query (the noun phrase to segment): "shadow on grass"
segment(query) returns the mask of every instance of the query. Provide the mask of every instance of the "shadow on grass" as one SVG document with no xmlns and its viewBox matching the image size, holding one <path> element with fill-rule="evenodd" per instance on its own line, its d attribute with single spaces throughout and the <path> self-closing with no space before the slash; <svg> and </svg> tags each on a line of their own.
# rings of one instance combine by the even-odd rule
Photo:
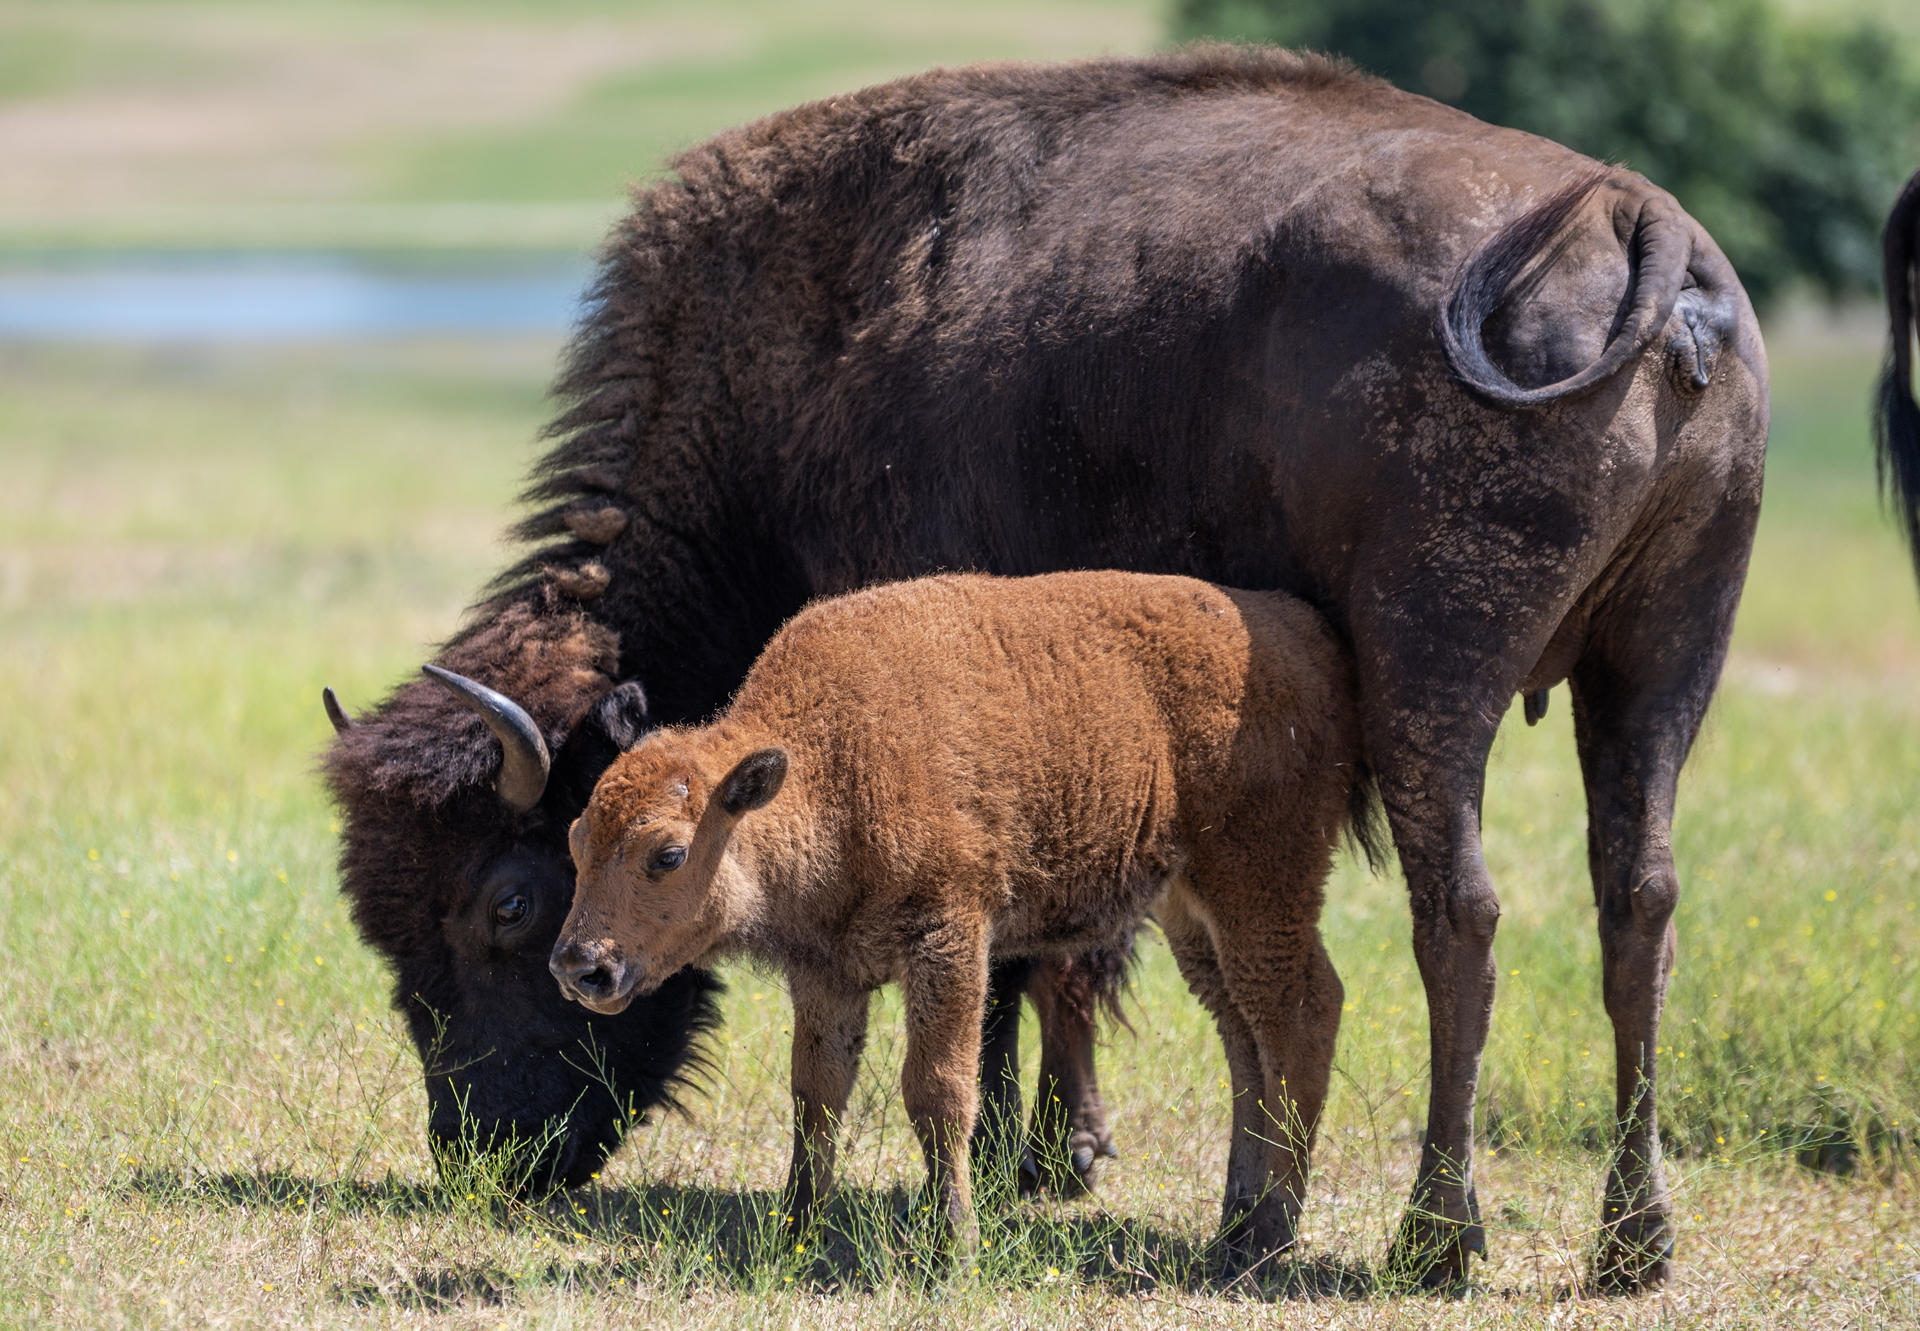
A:
<svg viewBox="0 0 1920 1331">
<path fill-rule="evenodd" d="M 328 1210 L 350 1214 L 408 1215 L 452 1210 L 447 1194 L 442 1189 L 389 1176 L 373 1181 L 349 1179 L 323 1181 L 283 1171 L 228 1172 L 202 1175 L 186 1171 L 142 1168 L 136 1171 L 122 1187 L 126 1193 L 166 1204 L 295 1211 Z"/>
<path fill-rule="evenodd" d="M 543 1287 L 603 1293 L 642 1284 L 746 1293 L 800 1287 L 824 1295 L 854 1295 L 902 1285 L 934 1293 L 951 1275 L 913 1194 L 900 1185 L 883 1191 L 843 1187 L 818 1225 L 799 1235 L 788 1230 L 777 1192 L 664 1185 L 580 1189 L 528 1204 L 505 1201 L 462 1206 L 442 1187 L 394 1178 L 324 1181 L 284 1171 L 209 1174 L 147 1169 L 134 1173 L 124 1190 L 163 1204 L 381 1216 L 467 1215 L 571 1248 L 588 1244 L 608 1249 L 603 1255 L 546 1257 L 534 1251 L 526 1264 L 445 1264 L 396 1273 L 393 1280 L 336 1287 L 343 1303 L 428 1310 L 497 1305 Z M 1326 1298 L 1359 1299 L 1390 1291 L 1372 1268 L 1323 1256 L 1273 1261 L 1237 1275 L 1225 1272 L 1209 1246 L 1146 1221 L 1093 1212 L 1062 1214 L 1042 1204 L 983 1204 L 977 1282 L 1010 1291 L 1033 1288 L 1064 1278 L 1130 1295 L 1230 1297 L 1253 1302 Z"/>
<path fill-rule="evenodd" d="M 577 1191 L 522 1210 L 524 1217 L 564 1244 L 605 1244 L 611 1251 L 595 1256 L 534 1257 L 527 1265 L 453 1264 L 411 1272 L 400 1279 L 338 1288 L 335 1296 L 349 1303 L 423 1309 L 496 1304 L 538 1289 L 555 1288 L 601 1294 L 642 1286 L 751 1293 L 797 1288 L 824 1295 L 856 1295 L 905 1286 L 934 1294 L 956 1275 L 916 1215 L 918 1201 L 901 1186 L 878 1192 L 844 1187 L 820 1222 L 805 1234 L 788 1231 L 777 1192 L 646 1185 Z M 1032 1288 L 1065 1278 L 1131 1295 L 1232 1297 L 1253 1301 L 1368 1297 L 1386 1290 L 1371 1268 L 1322 1256 L 1270 1263 L 1239 1275 L 1224 1274 L 1209 1247 L 1147 1222 L 1098 1214 L 1060 1215 L 1023 1203 L 981 1210 L 984 1242 L 969 1280 L 1008 1291 Z"/>
</svg>

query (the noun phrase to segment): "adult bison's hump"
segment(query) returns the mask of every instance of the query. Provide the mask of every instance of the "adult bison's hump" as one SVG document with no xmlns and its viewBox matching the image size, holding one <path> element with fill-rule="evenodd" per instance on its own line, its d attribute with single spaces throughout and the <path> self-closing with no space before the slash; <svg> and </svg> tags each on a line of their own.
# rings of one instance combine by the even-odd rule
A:
<svg viewBox="0 0 1920 1331">
<path fill-rule="evenodd" d="M 791 110 L 719 136 L 679 157 L 674 177 L 648 190 L 610 243 L 592 315 L 559 390 L 580 404 L 557 427 L 594 435 L 555 457 L 562 467 L 605 459 L 643 491 L 664 471 L 724 471 L 783 506 L 811 583 L 830 588 L 957 565 L 1023 571 L 1099 562 L 1299 587 L 1287 512 L 1381 424 L 1460 405 L 1435 329 L 1446 290 L 1470 252 L 1503 224 L 1596 168 L 1589 160 L 1545 140 L 1494 127 L 1326 59 L 1267 48 L 1205 47 L 1152 58 L 938 71 Z M 1498 367 L 1522 385 L 1552 382 L 1599 354 L 1629 283 L 1627 248 L 1595 210 L 1573 244 L 1561 244 L 1488 324 L 1488 349 Z M 834 567 L 853 531 L 860 566 Z"/>
<path fill-rule="evenodd" d="M 722 135 L 681 157 L 671 199 L 675 225 L 672 248 L 716 246 L 734 291 L 828 292 L 834 334 L 818 349 L 839 355 L 907 348 L 919 358 L 930 335 L 955 354 L 1022 359 L 1082 339 L 1188 334 L 1197 315 L 1229 313 L 1267 280 L 1394 270 L 1429 325 L 1434 297 L 1474 243 L 1513 214 L 1591 168 L 1593 162 L 1551 142 L 1489 125 L 1325 58 L 1270 48 L 1210 46 L 1153 58 L 941 70 L 798 108 Z M 668 199 L 644 200 L 642 216 Z"/>
</svg>

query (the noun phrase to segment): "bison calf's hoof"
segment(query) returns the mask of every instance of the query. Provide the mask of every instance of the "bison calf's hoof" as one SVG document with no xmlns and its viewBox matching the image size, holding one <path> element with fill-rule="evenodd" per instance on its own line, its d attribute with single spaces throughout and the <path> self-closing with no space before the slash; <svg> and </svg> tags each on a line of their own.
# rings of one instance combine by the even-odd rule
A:
<svg viewBox="0 0 1920 1331">
<path fill-rule="evenodd" d="M 1230 1280 L 1252 1275 L 1267 1277 L 1284 1270 L 1279 1258 L 1293 1249 L 1297 1241 L 1297 1207 L 1287 1205 L 1279 1194 L 1270 1192 L 1258 1200 L 1237 1199 L 1224 1205 L 1221 1227 L 1214 1241 L 1215 1259 L 1222 1276 Z"/>
<path fill-rule="evenodd" d="M 928 1201 L 924 1193 L 908 1195 L 892 1213 L 896 1236 L 905 1249 L 916 1258 L 916 1265 L 924 1264 L 922 1274 L 936 1276 L 969 1269 L 976 1264 L 979 1251 L 979 1231 L 977 1217 L 971 1209 L 959 1212 Z"/>
</svg>

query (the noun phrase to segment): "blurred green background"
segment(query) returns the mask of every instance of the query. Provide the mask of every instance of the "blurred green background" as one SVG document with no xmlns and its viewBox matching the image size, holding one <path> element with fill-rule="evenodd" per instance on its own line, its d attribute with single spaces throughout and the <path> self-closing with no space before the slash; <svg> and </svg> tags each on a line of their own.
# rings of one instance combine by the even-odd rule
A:
<svg viewBox="0 0 1920 1331">
<path fill-rule="evenodd" d="M 0 6 L 0 246 L 553 246 L 580 250 L 596 244 L 633 183 L 657 173 L 667 156 L 721 128 L 789 105 L 944 63 L 1146 50 L 1164 41 L 1164 15 L 1151 3 L 1075 0 L 888 6 L 857 0 L 800 5 L 758 0 L 705 4 L 579 0 L 407 0 L 190 4 L 57 2 Z"/>
<path fill-rule="evenodd" d="M 1173 30 L 1182 37 L 1220 36 L 1337 51 L 1403 87 L 1447 101 L 1487 121 L 1538 133 L 1601 160 L 1628 164 L 1676 194 L 1731 258 L 1756 306 L 1766 310 L 1798 290 L 1836 299 L 1873 292 L 1880 280 L 1879 232 L 1888 200 L 1920 157 L 1920 70 L 1910 37 L 1920 22 L 1920 7 L 1906 6 L 1899 20 L 1842 1 L 1784 11 L 1775 0 L 1269 0 L 1177 0 Z"/>
</svg>

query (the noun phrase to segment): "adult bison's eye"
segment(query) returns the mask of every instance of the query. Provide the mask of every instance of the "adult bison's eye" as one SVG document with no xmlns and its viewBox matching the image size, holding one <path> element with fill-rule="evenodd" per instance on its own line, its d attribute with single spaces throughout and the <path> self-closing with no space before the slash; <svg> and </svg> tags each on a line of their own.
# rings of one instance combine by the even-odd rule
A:
<svg viewBox="0 0 1920 1331">
<path fill-rule="evenodd" d="M 492 918 L 496 928 L 509 929 L 521 924 L 530 912 L 530 904 L 524 893 L 514 892 L 503 897 L 494 905 Z"/>
<path fill-rule="evenodd" d="M 686 852 L 685 847 L 669 846 L 656 853 L 649 865 L 651 872 L 668 872 L 678 868 L 684 863 Z"/>
</svg>

